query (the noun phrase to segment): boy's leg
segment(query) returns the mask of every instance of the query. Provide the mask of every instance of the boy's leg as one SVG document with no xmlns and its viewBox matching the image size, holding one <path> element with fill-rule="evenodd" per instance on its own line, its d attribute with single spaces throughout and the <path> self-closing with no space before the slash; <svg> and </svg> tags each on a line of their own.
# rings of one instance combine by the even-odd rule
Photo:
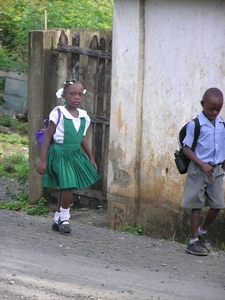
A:
<svg viewBox="0 0 225 300">
<path fill-rule="evenodd" d="M 190 224 L 191 237 L 190 237 L 186 252 L 190 254 L 197 255 L 201 255 L 205 256 L 209 254 L 209 252 L 203 247 L 199 241 L 198 236 L 198 229 L 200 218 L 201 209 L 192 209 L 191 213 Z"/>
<path fill-rule="evenodd" d="M 200 217 L 201 209 L 192 209 L 191 214 L 190 220 L 190 224 L 191 238 L 197 238 L 198 236 L 198 230 L 200 219 Z"/>
<path fill-rule="evenodd" d="M 208 239 L 207 231 L 210 226 L 217 216 L 220 210 L 221 209 L 217 209 L 209 208 L 208 212 L 202 224 L 198 229 L 198 233 L 199 239 L 204 247 L 210 252 L 212 249 L 212 247 Z"/>
<path fill-rule="evenodd" d="M 201 227 L 203 230 L 207 231 L 209 227 L 215 219 L 217 216 L 220 210 L 221 209 L 217 209 L 209 208 L 208 212 L 205 218 L 205 219 L 202 224 Z"/>
</svg>

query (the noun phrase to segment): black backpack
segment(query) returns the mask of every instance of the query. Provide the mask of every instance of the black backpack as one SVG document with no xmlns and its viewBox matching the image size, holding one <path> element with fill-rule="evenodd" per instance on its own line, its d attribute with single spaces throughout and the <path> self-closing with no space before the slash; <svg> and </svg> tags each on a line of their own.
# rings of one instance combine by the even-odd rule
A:
<svg viewBox="0 0 225 300">
<path fill-rule="evenodd" d="M 175 162 L 178 170 L 180 174 L 184 174 L 187 173 L 188 168 L 190 161 L 190 160 L 183 152 L 183 141 L 186 135 L 186 128 L 187 124 L 185 124 L 181 129 L 178 137 L 180 145 L 180 150 L 176 150 L 174 154 L 175 158 Z M 197 117 L 194 119 L 193 120 L 195 124 L 194 139 L 194 140 L 191 148 L 193 152 L 195 148 L 196 147 L 198 138 L 199 138 L 200 132 L 200 125 L 199 120 Z"/>
</svg>

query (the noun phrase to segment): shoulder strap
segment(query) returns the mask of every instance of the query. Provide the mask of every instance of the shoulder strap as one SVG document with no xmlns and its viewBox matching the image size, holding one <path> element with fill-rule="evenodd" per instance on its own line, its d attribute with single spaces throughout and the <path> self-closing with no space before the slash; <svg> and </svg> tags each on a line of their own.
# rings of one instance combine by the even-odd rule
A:
<svg viewBox="0 0 225 300">
<path fill-rule="evenodd" d="M 197 144 L 197 141 L 199 137 L 200 133 L 200 125 L 199 120 L 197 117 L 194 119 L 193 120 L 195 124 L 194 139 L 191 149 L 192 149 L 192 152 L 194 150 Z"/>
<path fill-rule="evenodd" d="M 56 126 L 56 128 L 59 123 L 61 115 L 61 111 L 58 107 L 57 109 L 58 111 L 58 120 Z"/>
</svg>

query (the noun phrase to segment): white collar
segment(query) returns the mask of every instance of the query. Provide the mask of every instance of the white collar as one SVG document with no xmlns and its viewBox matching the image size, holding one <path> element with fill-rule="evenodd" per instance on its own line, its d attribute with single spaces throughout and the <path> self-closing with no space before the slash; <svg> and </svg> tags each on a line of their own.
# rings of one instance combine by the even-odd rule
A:
<svg viewBox="0 0 225 300">
<path fill-rule="evenodd" d="M 66 118 L 69 119 L 74 119 L 74 118 L 70 113 L 64 106 L 61 105 L 59 106 L 58 107 Z M 87 112 L 85 110 L 81 109 L 77 108 L 79 109 L 77 109 L 79 113 L 78 118 L 86 117 L 87 116 Z"/>
</svg>

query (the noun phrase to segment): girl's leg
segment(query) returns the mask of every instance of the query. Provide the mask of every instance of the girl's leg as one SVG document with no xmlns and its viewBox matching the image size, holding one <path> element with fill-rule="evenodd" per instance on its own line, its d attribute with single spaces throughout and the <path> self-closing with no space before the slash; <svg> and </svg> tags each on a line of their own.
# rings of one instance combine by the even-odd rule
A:
<svg viewBox="0 0 225 300">
<path fill-rule="evenodd" d="M 62 205 L 61 200 L 62 194 L 62 190 L 60 190 L 58 195 L 57 202 L 57 212 L 60 212 L 60 208 Z"/>
<path fill-rule="evenodd" d="M 58 231 L 58 223 L 60 215 L 61 199 L 62 191 L 60 190 L 58 195 L 57 202 L 57 209 L 54 215 L 53 219 L 54 219 L 52 227 L 52 229 Z"/>
<path fill-rule="evenodd" d="M 73 189 L 74 188 L 69 188 L 71 189 L 65 189 L 61 190 L 60 205 L 61 203 L 59 218 L 59 222 L 58 227 L 60 232 L 65 233 L 70 233 L 71 231 L 70 222 L 69 224 L 70 214 L 70 205 L 72 197 Z"/>
<path fill-rule="evenodd" d="M 64 209 L 68 209 L 70 205 L 70 203 L 72 198 L 73 188 L 69 189 L 65 189 L 61 190 L 61 198 L 60 203 L 62 208 Z"/>
<path fill-rule="evenodd" d="M 57 210 L 54 216 L 54 221 L 52 227 L 53 230 L 60 231 L 64 233 L 68 233 L 71 232 L 70 224 L 69 223 L 70 215 L 69 208 L 72 197 L 73 189 L 64 189 L 59 191 L 57 202 Z"/>
</svg>

